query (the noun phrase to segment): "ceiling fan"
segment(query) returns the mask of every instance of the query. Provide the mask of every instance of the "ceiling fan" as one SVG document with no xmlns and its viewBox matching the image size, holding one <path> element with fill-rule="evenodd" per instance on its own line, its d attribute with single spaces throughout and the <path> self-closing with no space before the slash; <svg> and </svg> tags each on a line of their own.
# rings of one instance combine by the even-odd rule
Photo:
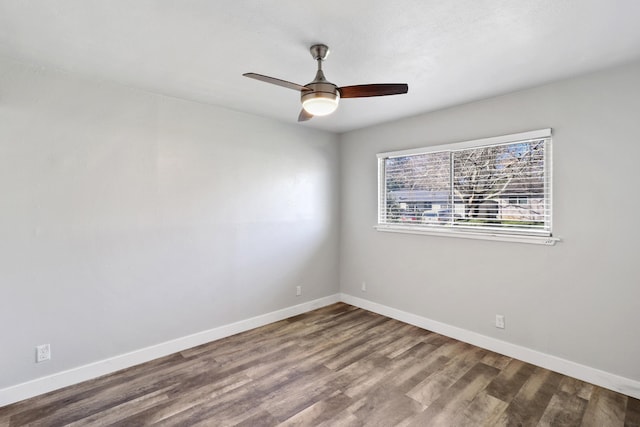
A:
<svg viewBox="0 0 640 427">
<path fill-rule="evenodd" d="M 329 47 L 323 44 L 316 44 L 310 47 L 311 56 L 317 61 L 318 67 L 316 75 L 313 81 L 303 86 L 295 83 L 255 73 L 245 73 L 244 76 L 291 89 L 299 91 L 301 95 L 302 109 L 298 118 L 299 122 L 308 120 L 315 116 L 324 116 L 332 113 L 337 109 L 340 98 L 354 98 L 403 94 L 408 92 L 408 84 L 370 84 L 338 87 L 338 86 L 326 80 L 322 68 L 322 63 L 329 53 Z"/>
</svg>

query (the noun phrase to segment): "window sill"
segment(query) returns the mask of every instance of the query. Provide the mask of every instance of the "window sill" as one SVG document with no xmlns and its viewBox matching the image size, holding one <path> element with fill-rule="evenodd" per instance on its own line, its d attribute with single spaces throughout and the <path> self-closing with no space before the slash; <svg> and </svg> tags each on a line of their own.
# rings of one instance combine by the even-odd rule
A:
<svg viewBox="0 0 640 427">
<path fill-rule="evenodd" d="M 427 229 L 423 227 L 386 225 L 377 225 L 373 227 L 378 231 L 411 234 L 416 234 L 445 237 L 451 237 L 473 239 L 523 243 L 553 246 L 561 240 L 559 238 L 548 236 L 538 236 L 492 233 L 483 233 L 448 229 L 444 230 L 432 229 Z"/>
</svg>

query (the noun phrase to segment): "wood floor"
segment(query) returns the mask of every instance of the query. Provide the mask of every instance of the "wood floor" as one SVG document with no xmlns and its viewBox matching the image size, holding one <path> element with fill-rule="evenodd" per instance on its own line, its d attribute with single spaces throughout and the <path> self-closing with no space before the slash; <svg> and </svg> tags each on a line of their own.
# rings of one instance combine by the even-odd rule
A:
<svg viewBox="0 0 640 427">
<path fill-rule="evenodd" d="M 0 426 L 136 426 L 151 425 L 174 426 L 362 426 L 640 426 L 640 400 L 623 395 L 351 306 L 340 303 L 191 349 L 84 383 L 0 408 Z"/>
</svg>

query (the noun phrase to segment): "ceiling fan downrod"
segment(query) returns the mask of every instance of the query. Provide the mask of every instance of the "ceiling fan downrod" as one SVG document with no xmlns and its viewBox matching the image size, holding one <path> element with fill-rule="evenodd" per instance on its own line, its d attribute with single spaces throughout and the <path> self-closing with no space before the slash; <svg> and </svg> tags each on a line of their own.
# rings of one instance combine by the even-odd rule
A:
<svg viewBox="0 0 640 427">
<path fill-rule="evenodd" d="M 324 116 L 333 113 L 337 108 L 339 103 L 340 95 L 337 85 L 326 80 L 322 68 L 322 63 L 329 53 L 329 47 L 323 44 L 316 44 L 310 47 L 310 52 L 312 56 L 317 62 L 317 70 L 316 75 L 313 81 L 304 86 L 310 90 L 301 92 L 301 101 L 304 110 L 314 116 Z"/>
</svg>

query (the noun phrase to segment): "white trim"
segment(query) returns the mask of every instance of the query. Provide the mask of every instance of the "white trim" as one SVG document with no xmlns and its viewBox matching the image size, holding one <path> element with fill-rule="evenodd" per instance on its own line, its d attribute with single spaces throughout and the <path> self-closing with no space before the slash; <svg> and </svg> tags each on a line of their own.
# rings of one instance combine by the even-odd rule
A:
<svg viewBox="0 0 640 427">
<path fill-rule="evenodd" d="M 468 343 L 594 384 L 636 398 L 640 398 L 640 382 L 580 364 L 561 358 L 433 320 L 371 301 L 341 293 L 322 298 L 205 331 L 75 368 L 6 388 L 0 390 L 0 407 L 107 374 L 177 352 L 297 315 L 338 302 L 343 302 Z"/>
<path fill-rule="evenodd" d="M 343 302 L 407 323 L 489 350 L 511 357 L 584 381 L 636 398 L 640 399 L 640 381 L 630 379 L 531 349 L 440 322 L 374 302 L 342 293 L 339 299 Z"/>
<path fill-rule="evenodd" d="M 560 241 L 560 238 L 548 236 L 537 236 L 512 234 L 480 233 L 476 233 L 467 231 L 446 229 L 430 229 L 426 227 L 395 225 L 377 225 L 373 227 L 378 231 L 411 234 L 417 234 L 444 237 L 454 237 L 471 239 L 488 240 L 508 242 L 515 242 L 533 244 L 549 245 L 551 246 Z"/>
<path fill-rule="evenodd" d="M 497 145 L 505 143 L 516 143 L 516 142 L 542 138 L 548 138 L 552 136 L 552 128 L 543 129 L 530 131 L 519 133 L 485 138 L 454 143 L 403 150 L 380 153 L 377 154 L 378 159 L 394 157 L 402 157 L 414 154 L 420 154 L 428 152 L 443 151 L 451 151 L 478 146 L 491 145 Z"/>
<path fill-rule="evenodd" d="M 247 319 L 218 327 L 183 337 L 89 364 L 36 379 L 0 390 L 0 407 L 71 385 L 75 384 L 171 354 L 258 327 L 262 326 L 341 301 L 338 294 L 328 296 Z"/>
</svg>

